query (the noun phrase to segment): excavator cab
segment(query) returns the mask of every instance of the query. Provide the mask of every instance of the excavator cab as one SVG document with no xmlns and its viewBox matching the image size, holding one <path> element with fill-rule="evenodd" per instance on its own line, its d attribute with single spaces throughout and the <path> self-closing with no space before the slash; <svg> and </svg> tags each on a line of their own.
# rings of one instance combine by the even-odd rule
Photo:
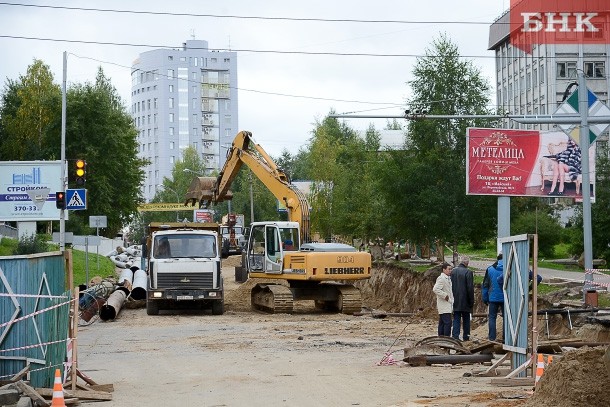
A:
<svg viewBox="0 0 610 407">
<path fill-rule="evenodd" d="M 298 223 L 294 222 L 256 222 L 251 225 L 249 238 L 247 248 L 247 267 L 249 271 L 273 274 L 281 274 L 283 269 L 283 264 L 284 252 L 289 251 L 296 251 L 295 247 L 299 248 L 299 232 Z"/>
</svg>

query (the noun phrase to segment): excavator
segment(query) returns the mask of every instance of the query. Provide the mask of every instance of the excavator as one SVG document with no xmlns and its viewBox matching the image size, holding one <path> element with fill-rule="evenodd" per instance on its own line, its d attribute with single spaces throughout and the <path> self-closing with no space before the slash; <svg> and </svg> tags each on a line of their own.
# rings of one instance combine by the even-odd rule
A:
<svg viewBox="0 0 610 407">
<path fill-rule="evenodd" d="M 232 198 L 230 186 L 244 163 L 252 172 L 287 209 L 289 221 L 270 221 L 252 222 L 248 240 L 242 256 L 242 266 L 250 278 L 264 280 L 282 280 L 286 284 L 267 282 L 257 283 L 251 290 L 251 304 L 254 309 L 275 313 L 292 313 L 294 300 L 313 300 L 317 309 L 352 314 L 361 310 L 362 303 L 360 291 L 350 282 L 370 278 L 372 265 L 371 254 L 360 252 L 350 245 L 339 243 L 320 243 L 311 241 L 310 228 L 310 206 L 303 192 L 290 183 L 289 177 L 282 171 L 260 145 L 255 142 L 250 132 L 240 131 L 228 150 L 225 164 L 217 177 L 195 177 L 191 183 L 187 192 L 185 205 L 204 208 Z"/>
</svg>

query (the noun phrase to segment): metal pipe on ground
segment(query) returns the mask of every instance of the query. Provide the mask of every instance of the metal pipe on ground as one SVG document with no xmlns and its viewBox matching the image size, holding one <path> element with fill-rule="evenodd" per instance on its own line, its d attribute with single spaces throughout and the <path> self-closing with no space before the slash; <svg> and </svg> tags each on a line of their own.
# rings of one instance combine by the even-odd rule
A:
<svg viewBox="0 0 610 407">
<path fill-rule="evenodd" d="M 134 274 L 134 272 L 129 268 L 127 268 L 122 271 L 119 278 L 118 285 L 118 290 L 124 291 L 126 295 L 129 295 L 132 289 Z"/>
<path fill-rule="evenodd" d="M 80 318 L 86 322 L 89 322 L 93 316 L 95 316 L 101 308 L 105 303 L 106 299 L 101 297 L 97 297 L 94 302 L 80 312 Z"/>
<path fill-rule="evenodd" d="M 127 295 L 124 291 L 120 290 L 115 290 L 110 296 L 104 305 L 100 308 L 100 318 L 104 321 L 112 320 L 116 318 L 122 307 L 126 299 Z"/>
<path fill-rule="evenodd" d="M 489 362 L 493 359 L 493 354 L 473 354 L 469 355 L 423 355 L 411 356 L 403 360 L 413 366 L 419 366 L 435 364 L 450 364 L 475 363 L 482 363 Z"/>
<path fill-rule="evenodd" d="M 131 294 L 131 298 L 135 300 L 141 300 L 146 299 L 147 279 L 147 275 L 145 271 L 137 269 L 134 274 Z"/>
</svg>

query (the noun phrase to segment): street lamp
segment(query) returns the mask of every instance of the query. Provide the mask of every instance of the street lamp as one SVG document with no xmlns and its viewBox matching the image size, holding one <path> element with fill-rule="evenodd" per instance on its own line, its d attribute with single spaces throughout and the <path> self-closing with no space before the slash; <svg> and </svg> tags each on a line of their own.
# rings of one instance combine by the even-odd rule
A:
<svg viewBox="0 0 610 407">
<path fill-rule="evenodd" d="M 159 184 L 156 186 L 172 192 L 176 195 L 176 203 L 180 203 L 181 200 L 180 199 L 179 194 L 175 190 L 170 187 L 166 186 L 163 184 Z M 179 211 L 176 211 L 176 221 L 179 222 Z"/>
</svg>

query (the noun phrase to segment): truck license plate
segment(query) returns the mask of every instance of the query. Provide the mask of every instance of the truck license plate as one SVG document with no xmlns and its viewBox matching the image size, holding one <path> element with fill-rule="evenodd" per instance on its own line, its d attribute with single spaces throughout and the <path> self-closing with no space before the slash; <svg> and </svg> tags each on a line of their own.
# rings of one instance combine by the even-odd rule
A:
<svg viewBox="0 0 610 407">
<path fill-rule="evenodd" d="M 183 296 L 178 296 L 176 297 L 178 301 L 183 300 L 193 300 L 194 297 L 191 295 L 181 295 Z"/>
</svg>

